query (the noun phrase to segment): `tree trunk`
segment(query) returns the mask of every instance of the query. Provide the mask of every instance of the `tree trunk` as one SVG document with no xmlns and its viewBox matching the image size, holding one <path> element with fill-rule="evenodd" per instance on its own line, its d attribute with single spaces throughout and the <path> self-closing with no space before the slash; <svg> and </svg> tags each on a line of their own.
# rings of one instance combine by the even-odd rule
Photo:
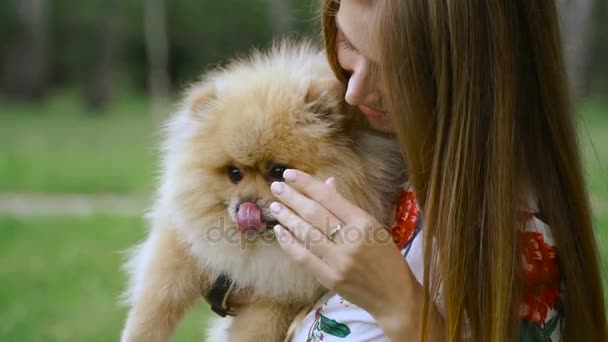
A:
<svg viewBox="0 0 608 342">
<path fill-rule="evenodd" d="M 86 86 L 84 96 L 85 102 L 90 109 L 94 111 L 99 111 L 105 108 L 111 99 L 113 86 L 113 82 L 116 66 L 120 32 L 120 0 L 111 0 L 106 13 L 105 20 L 105 24 L 100 34 L 100 45 L 96 55 L 98 59 L 94 65 L 90 80 Z"/>
<path fill-rule="evenodd" d="M 2 68 L 2 91 L 8 95 L 28 100 L 40 99 L 47 89 L 47 58 L 48 54 L 47 47 L 47 21 L 48 3 L 44 0 L 21 0 L 16 2 L 16 22 L 15 33 L 7 49 Z"/>
<path fill-rule="evenodd" d="M 591 30 L 593 0 L 561 0 L 559 2 L 563 27 L 562 26 L 566 65 L 568 72 L 573 93 L 575 98 L 579 98 L 583 92 L 583 88 L 586 66 L 589 61 L 589 47 Z"/>
<path fill-rule="evenodd" d="M 153 110 L 156 113 L 163 112 L 167 106 L 170 88 L 170 79 L 168 71 L 168 62 L 169 56 L 166 17 L 166 5 L 164 0 L 145 0 L 144 7 L 144 24 L 147 56 L 148 60 L 148 86 L 150 95 L 152 100 Z"/>
<path fill-rule="evenodd" d="M 608 104 L 608 33 L 608 2 L 605 0 L 595 0 L 593 11 L 592 39 L 590 45 L 591 55 L 591 59 L 586 71 L 585 84 L 586 95 L 597 96 L 598 99 L 603 100 L 605 104 Z"/>
</svg>

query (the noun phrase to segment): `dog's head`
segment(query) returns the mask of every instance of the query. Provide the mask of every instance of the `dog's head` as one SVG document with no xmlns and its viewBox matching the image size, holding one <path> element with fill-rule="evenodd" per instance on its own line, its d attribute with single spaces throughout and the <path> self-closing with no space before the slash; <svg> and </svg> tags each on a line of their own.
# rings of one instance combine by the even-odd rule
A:
<svg viewBox="0 0 608 342">
<path fill-rule="evenodd" d="M 265 233 L 276 223 L 268 207 L 274 198 L 270 191 L 272 181 L 281 181 L 283 172 L 287 168 L 299 169 L 323 179 L 335 174 L 343 167 L 354 167 L 355 154 L 350 138 L 344 132 L 345 118 L 343 100 L 343 86 L 334 78 L 323 55 L 308 46 L 292 47 L 284 46 L 266 54 L 257 53 L 248 60 L 234 62 L 226 68 L 209 74 L 199 83 L 190 88 L 182 109 L 169 126 L 165 156 L 164 193 L 170 194 L 169 202 L 174 204 L 173 209 L 188 219 L 189 229 L 203 229 L 220 225 L 224 231 Z"/>
</svg>

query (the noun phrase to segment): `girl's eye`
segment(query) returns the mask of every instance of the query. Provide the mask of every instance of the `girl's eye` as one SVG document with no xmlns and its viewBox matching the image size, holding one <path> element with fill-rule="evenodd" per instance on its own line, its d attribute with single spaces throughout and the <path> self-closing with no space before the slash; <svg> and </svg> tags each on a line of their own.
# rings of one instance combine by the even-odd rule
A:
<svg viewBox="0 0 608 342">
<path fill-rule="evenodd" d="M 339 39 L 338 42 L 341 48 L 342 48 L 347 51 L 352 52 L 356 52 L 355 48 L 343 39 Z"/>
<path fill-rule="evenodd" d="M 349 51 L 353 52 L 357 52 L 357 49 L 348 41 L 345 38 L 341 32 L 338 32 L 336 39 L 338 44 L 346 50 Z"/>
<path fill-rule="evenodd" d="M 270 168 L 269 175 L 269 177 L 271 181 L 284 181 L 283 177 L 283 173 L 287 168 L 288 170 L 288 166 L 284 165 L 275 165 Z"/>
<path fill-rule="evenodd" d="M 243 176 L 243 174 L 241 170 L 234 166 L 229 166 L 227 169 L 227 173 L 228 177 L 233 184 L 236 184 L 242 180 Z"/>
</svg>

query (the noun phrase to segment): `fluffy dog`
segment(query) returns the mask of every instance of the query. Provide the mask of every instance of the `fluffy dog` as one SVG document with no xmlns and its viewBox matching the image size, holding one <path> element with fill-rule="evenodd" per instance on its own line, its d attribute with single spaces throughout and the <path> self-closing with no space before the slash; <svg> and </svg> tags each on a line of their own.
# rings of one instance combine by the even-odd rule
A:
<svg viewBox="0 0 608 342">
<path fill-rule="evenodd" d="M 221 318 L 213 322 L 208 334 L 209 341 L 282 341 L 291 320 L 302 307 L 314 301 L 325 291 L 315 278 L 287 257 L 276 242 L 271 228 L 276 222 L 268 208 L 274 198 L 269 189 L 271 181 L 281 180 L 284 168 L 300 169 L 320 179 L 336 176 L 338 192 L 376 217 L 380 222 L 387 223 L 403 177 L 403 167 L 398 147 L 390 137 L 370 131 L 343 102 L 344 88 L 334 77 L 323 54 L 310 44 L 282 42 L 268 52 L 253 52 L 248 58 L 235 60 L 225 67 L 208 73 L 200 82 L 191 86 L 178 111 L 168 121 L 164 145 L 161 180 L 155 204 L 149 214 L 150 230 L 147 240 L 135 248 L 127 265 L 131 280 L 126 296 L 130 309 L 122 337 L 123 341 L 168 341 L 184 313 L 201 295 L 208 298 L 220 314 L 232 314 L 232 307 L 240 305 L 237 316 Z"/>
</svg>

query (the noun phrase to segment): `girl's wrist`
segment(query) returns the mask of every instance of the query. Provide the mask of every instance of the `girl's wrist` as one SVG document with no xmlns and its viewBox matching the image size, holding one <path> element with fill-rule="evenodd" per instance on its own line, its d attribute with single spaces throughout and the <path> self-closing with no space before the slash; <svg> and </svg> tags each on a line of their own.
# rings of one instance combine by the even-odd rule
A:
<svg viewBox="0 0 608 342">
<path fill-rule="evenodd" d="M 420 331 L 421 320 L 424 295 L 422 286 L 413 278 L 408 287 L 401 283 L 399 287 L 399 291 L 395 291 L 393 295 L 388 295 L 381 306 L 377 308 L 370 313 L 383 330 L 385 334 L 389 337 L 391 341 L 399 341 L 408 340 L 413 336 L 417 337 Z"/>
<path fill-rule="evenodd" d="M 387 310 L 384 313 L 373 316 L 390 341 L 397 341 L 418 340 L 422 332 L 423 306 L 423 293 L 419 296 L 411 298 L 410 304 L 392 305 L 391 308 L 395 311 Z M 438 311 L 435 306 L 431 304 L 427 329 L 427 340 L 432 342 L 439 341 L 446 341 L 445 332 L 444 319 Z"/>
<path fill-rule="evenodd" d="M 405 341 L 417 336 L 420 329 L 420 317 L 422 314 L 422 307 L 424 299 L 424 290 L 414 276 L 406 262 L 400 263 L 403 268 L 400 273 L 399 270 L 395 269 L 394 275 L 400 275 L 395 278 L 393 283 L 386 287 L 382 295 L 374 301 L 377 305 L 373 308 L 370 308 L 370 313 L 383 330 L 385 335 L 392 341 Z"/>
<path fill-rule="evenodd" d="M 423 311 L 425 294 L 425 289 L 417 280 L 407 265 L 404 265 L 405 272 L 395 272 L 395 274 L 400 274 L 401 281 L 395 281 L 391 286 L 385 287 L 384 295 L 376 301 L 377 306 L 369 311 L 389 339 L 392 341 L 418 340 L 422 332 Z M 433 302 L 431 302 L 427 325 L 428 341 L 445 341 L 445 323 L 442 316 Z"/>
</svg>

